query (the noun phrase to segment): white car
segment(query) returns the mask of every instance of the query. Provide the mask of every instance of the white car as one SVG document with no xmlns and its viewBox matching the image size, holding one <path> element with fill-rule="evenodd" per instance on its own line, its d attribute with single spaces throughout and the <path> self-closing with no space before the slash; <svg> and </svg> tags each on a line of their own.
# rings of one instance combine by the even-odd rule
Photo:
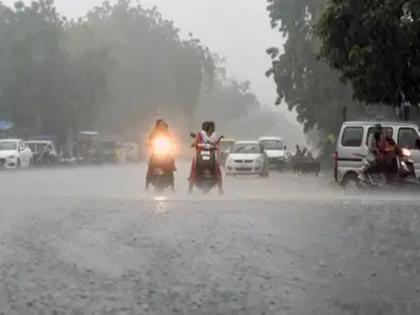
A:
<svg viewBox="0 0 420 315">
<path fill-rule="evenodd" d="M 225 168 L 226 174 L 227 176 L 238 175 L 258 175 L 262 177 L 268 177 L 269 175 L 267 156 L 266 155 L 263 148 L 258 141 L 239 141 L 234 144 L 230 153 L 227 158 Z"/>
<path fill-rule="evenodd" d="M 287 148 L 284 144 L 282 139 L 277 137 L 263 137 L 259 139 L 259 143 L 264 147 L 264 150 L 267 155 L 269 163 L 269 166 L 275 167 L 276 169 L 281 170 L 285 166 L 286 162 L 286 152 Z"/>
<path fill-rule="evenodd" d="M 20 139 L 2 139 L 0 142 L 0 167 L 11 168 L 30 167 L 32 162 L 32 153 L 30 149 L 24 141 Z"/>
</svg>

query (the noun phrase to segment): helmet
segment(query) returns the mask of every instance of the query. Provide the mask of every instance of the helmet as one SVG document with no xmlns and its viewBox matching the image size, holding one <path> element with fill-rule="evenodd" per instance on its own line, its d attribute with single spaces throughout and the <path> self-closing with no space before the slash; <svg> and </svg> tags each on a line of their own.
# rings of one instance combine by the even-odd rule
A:
<svg viewBox="0 0 420 315">
<path fill-rule="evenodd" d="M 209 122 L 207 121 L 206 121 L 202 123 L 202 130 L 207 131 L 208 131 L 209 126 Z"/>
<path fill-rule="evenodd" d="M 215 122 L 213 121 L 209 121 L 208 124 L 208 126 L 211 131 L 215 131 L 216 125 L 215 127 Z"/>
<path fill-rule="evenodd" d="M 158 128 L 164 123 L 165 123 L 164 119 L 160 118 L 158 119 L 157 119 L 155 123 L 155 127 Z"/>
<path fill-rule="evenodd" d="M 381 124 L 375 124 L 373 133 L 374 133 L 375 136 L 380 136 L 382 134 L 383 130 L 383 128 Z"/>
</svg>

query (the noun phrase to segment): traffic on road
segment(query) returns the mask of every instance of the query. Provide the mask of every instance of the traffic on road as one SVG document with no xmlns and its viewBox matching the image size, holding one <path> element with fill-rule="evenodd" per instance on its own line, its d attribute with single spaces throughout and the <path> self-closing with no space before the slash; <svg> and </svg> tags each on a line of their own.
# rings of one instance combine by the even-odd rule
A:
<svg viewBox="0 0 420 315">
<path fill-rule="evenodd" d="M 107 0 L 0 0 L 0 315 L 86 314 L 97 315 L 389 315 L 420 315 L 420 6 L 418 0 L 367 1 L 345 0 Z"/>
</svg>

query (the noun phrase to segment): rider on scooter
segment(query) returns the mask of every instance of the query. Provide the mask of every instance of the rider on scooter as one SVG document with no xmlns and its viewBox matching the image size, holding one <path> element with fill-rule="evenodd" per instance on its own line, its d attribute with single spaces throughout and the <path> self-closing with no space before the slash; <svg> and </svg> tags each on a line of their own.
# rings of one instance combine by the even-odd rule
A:
<svg viewBox="0 0 420 315">
<path fill-rule="evenodd" d="M 221 139 L 217 137 L 216 133 L 215 122 L 207 121 L 202 124 L 202 129 L 197 135 L 194 144 L 197 153 L 202 150 L 202 145 L 207 144 L 211 144 L 217 147 L 219 140 Z M 191 170 L 189 178 L 189 192 L 192 192 L 193 188 L 196 184 L 198 180 L 197 171 L 197 160 L 195 155 L 192 162 Z M 222 173 L 218 159 L 216 159 L 216 169 L 217 185 L 221 194 L 223 192 Z"/>
<path fill-rule="evenodd" d="M 362 181 L 366 181 L 367 177 L 367 174 L 384 162 L 384 160 L 386 153 L 387 144 L 384 137 L 383 132 L 383 128 L 381 124 L 376 124 L 374 128 L 373 134 L 369 137 L 368 142 L 368 152 L 365 158 L 365 160 L 360 173 L 359 178 Z"/>
<path fill-rule="evenodd" d="M 160 137 L 165 137 L 170 140 L 173 140 L 173 137 L 169 129 L 169 127 L 167 123 L 166 123 L 164 119 L 158 119 L 156 122 L 154 127 L 149 136 L 147 140 L 147 146 L 150 152 L 153 144 L 154 140 Z M 149 161 L 147 173 L 146 178 L 146 190 L 149 188 L 151 181 L 153 173 L 152 171 L 153 171 L 152 159 L 149 160 Z M 173 171 L 176 171 L 175 160 L 171 161 Z"/>
</svg>

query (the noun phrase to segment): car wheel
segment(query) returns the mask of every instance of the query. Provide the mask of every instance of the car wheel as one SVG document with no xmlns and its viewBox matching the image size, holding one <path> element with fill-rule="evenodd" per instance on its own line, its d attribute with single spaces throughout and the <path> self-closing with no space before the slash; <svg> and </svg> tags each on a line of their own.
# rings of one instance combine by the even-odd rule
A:
<svg viewBox="0 0 420 315">
<path fill-rule="evenodd" d="M 357 189 L 360 187 L 360 183 L 357 174 L 353 172 L 346 174 L 344 178 L 343 177 L 342 185 L 346 190 L 350 190 Z"/>
</svg>

